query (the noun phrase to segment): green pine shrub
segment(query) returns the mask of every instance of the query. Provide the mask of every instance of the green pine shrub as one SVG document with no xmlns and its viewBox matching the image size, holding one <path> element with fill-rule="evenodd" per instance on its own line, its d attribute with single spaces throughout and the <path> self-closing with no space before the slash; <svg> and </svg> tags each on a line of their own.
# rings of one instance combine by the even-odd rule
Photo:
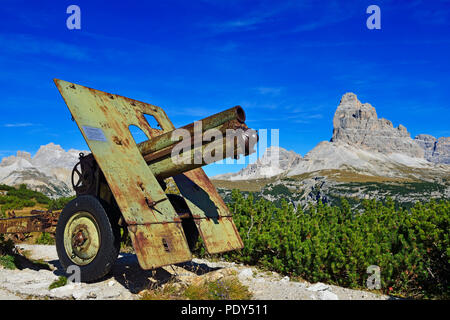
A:
<svg viewBox="0 0 450 320">
<path fill-rule="evenodd" d="M 48 209 L 53 211 L 62 210 L 66 205 L 68 203 L 77 197 L 73 196 L 71 197 L 62 197 L 55 199 L 51 199 L 48 204 Z"/>
<path fill-rule="evenodd" d="M 42 193 L 40 192 L 27 189 L 27 187 L 25 184 L 21 184 L 16 190 L 16 188 L 12 188 L 8 190 L 7 195 L 13 197 L 15 197 L 19 199 L 26 200 L 34 199 L 37 203 L 42 204 L 49 204 L 51 200 L 50 199 L 50 198 L 46 196 Z"/>
<path fill-rule="evenodd" d="M 315 282 L 320 281 L 351 288 L 366 288 L 368 266 L 375 265 L 381 269 L 381 290 L 386 293 L 416 298 L 450 297 L 450 259 L 449 232 L 450 201 L 418 203 L 409 210 L 398 208 L 390 198 L 383 203 L 372 200 L 363 200 L 359 210 L 352 209 L 347 200 L 342 199 L 339 206 L 331 206 L 320 203 L 310 206 L 307 210 L 297 209 L 283 200 L 280 208 L 275 206 L 272 202 L 262 199 L 255 200 L 251 194 L 246 199 L 235 189 L 229 204 L 235 222 L 244 243 L 244 249 L 227 253 L 222 256 L 227 259 L 251 265 L 258 265 L 277 272 Z"/>
<path fill-rule="evenodd" d="M 22 183 L 18 188 L 12 187 L 5 185 L 0 185 L 0 190 L 7 191 L 6 195 L 0 195 L 0 208 L 2 213 L 1 216 L 5 218 L 5 212 L 15 210 L 20 210 L 27 207 L 33 207 L 37 204 L 45 205 L 49 205 L 52 200 L 40 192 L 27 189 L 26 185 Z"/>
</svg>

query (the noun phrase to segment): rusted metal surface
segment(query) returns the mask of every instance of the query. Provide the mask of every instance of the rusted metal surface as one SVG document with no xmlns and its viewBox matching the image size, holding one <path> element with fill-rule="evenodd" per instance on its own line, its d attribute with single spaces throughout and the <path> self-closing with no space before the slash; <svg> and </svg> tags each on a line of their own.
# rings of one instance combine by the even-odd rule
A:
<svg viewBox="0 0 450 320">
<path fill-rule="evenodd" d="M 116 95 L 92 89 L 60 80 L 54 80 L 72 114 L 106 180 L 127 225 L 140 264 L 143 269 L 149 269 L 190 260 L 192 256 L 181 223 L 181 218 L 192 217 L 209 252 L 214 253 L 227 251 L 244 247 L 236 229 L 228 209 L 214 187 L 201 168 L 187 167 L 178 168 L 165 159 L 160 159 L 153 168 L 152 163 L 156 158 L 152 158 L 149 167 L 142 153 L 149 158 L 153 157 L 152 153 L 164 151 L 167 156 L 174 143 L 168 139 L 168 133 L 175 128 L 163 110 L 156 106 Z M 158 171 L 172 174 L 184 172 L 173 178 L 186 202 L 189 212 L 178 215 L 157 179 Z M 207 117 L 203 128 L 217 128 L 224 130 L 238 126 L 244 127 L 245 114 L 240 106 L 227 110 L 219 117 Z M 140 127 L 150 140 L 137 146 L 129 130 L 131 125 Z M 153 116 L 161 129 L 151 128 L 144 115 Z M 195 130 L 189 124 L 186 130 Z"/>
<path fill-rule="evenodd" d="M 153 161 L 166 155 L 169 155 L 173 149 L 175 145 L 181 141 L 180 137 L 178 137 L 173 133 L 176 131 L 170 131 L 154 139 L 156 140 L 160 137 L 169 138 L 175 137 L 174 143 L 170 144 L 164 140 L 164 142 L 168 144 L 163 148 L 158 148 L 156 144 L 155 145 L 151 144 L 147 141 L 138 144 L 138 147 L 143 155 L 145 160 L 149 162 Z M 218 130 L 224 134 L 226 134 L 226 130 L 240 130 L 243 132 L 250 129 L 244 124 L 239 123 L 235 120 L 230 120 L 212 129 Z M 195 139 L 191 138 L 187 144 L 194 147 L 194 140 Z M 194 133 L 189 130 L 185 130 L 191 137 L 194 137 Z M 203 128 L 201 134 L 208 130 L 206 130 Z M 154 149 L 156 150 L 149 152 L 149 150 L 153 150 Z M 202 142 L 203 145 L 207 142 Z M 226 141 L 222 141 L 223 144 Z"/>
<path fill-rule="evenodd" d="M 217 129 L 224 133 L 226 129 L 236 129 L 243 126 L 246 127 L 244 124 L 245 120 L 245 113 L 241 106 L 237 106 L 213 115 L 198 121 L 202 123 L 202 132 L 212 129 Z M 167 132 L 152 139 L 140 143 L 138 147 L 144 156 L 149 155 L 155 152 L 177 144 L 180 140 L 172 140 L 172 132 Z M 192 136 L 194 136 L 194 122 L 180 128 L 187 131 Z"/>
<path fill-rule="evenodd" d="M 188 244 L 184 232 L 180 223 L 163 223 L 159 224 L 137 225 L 128 227 L 129 233 L 134 245 L 135 251 L 140 253 L 146 259 L 138 259 L 141 267 L 146 270 L 155 268 L 166 265 L 184 262 L 192 259 Z"/>
<path fill-rule="evenodd" d="M 208 218 L 194 219 L 201 236 L 203 240 L 207 251 L 212 254 L 225 252 L 238 249 L 242 249 L 244 246 L 239 234 L 231 217 L 219 217 L 217 220 Z"/>
<path fill-rule="evenodd" d="M 177 216 L 169 201 L 161 201 L 167 198 L 156 179 L 149 169 L 130 133 L 129 126 L 133 125 L 142 129 L 151 139 L 154 135 L 143 114 L 148 114 L 155 117 L 163 130 L 169 131 L 174 128 L 161 108 L 130 99 L 59 80 L 55 80 L 58 87 L 81 131 L 97 163 L 101 169 L 118 204 L 127 224 L 144 224 L 170 222 L 174 220 Z M 147 205 L 147 201 L 159 201 L 153 210 Z M 86 128 L 94 128 L 98 136 L 91 135 Z"/>
<path fill-rule="evenodd" d="M 186 242 L 184 234 L 180 232 L 181 221 L 155 177 L 149 169 L 134 140 L 129 129 L 130 124 L 139 127 L 150 139 L 162 133 L 151 128 L 145 118 L 144 113 L 153 116 L 164 132 L 175 129 L 161 108 L 117 95 L 107 93 L 59 80 L 54 80 L 80 129 L 85 139 L 105 177 L 126 223 L 132 230 L 136 228 L 137 236 L 130 232 L 132 240 L 139 262 L 143 268 L 161 266 L 173 263 L 177 261 L 187 261 L 191 259 L 191 253 L 186 245 L 179 245 Z M 165 223 L 164 233 L 150 231 L 149 225 Z M 170 252 L 164 250 L 163 237 L 167 242 L 177 244 L 177 250 Z M 148 249 L 150 239 L 153 246 L 162 249 L 155 255 Z M 155 206 L 148 206 L 149 202 L 154 202 Z"/>
<path fill-rule="evenodd" d="M 0 233 L 5 234 L 20 234 L 34 232 L 47 232 L 54 233 L 60 212 L 50 212 L 44 213 L 40 211 L 33 210 L 30 216 L 12 217 L 4 219 L 0 219 Z"/>
<path fill-rule="evenodd" d="M 249 142 L 249 131 L 255 131 L 247 128 L 245 132 L 242 128 L 237 135 L 238 143 L 234 143 L 233 139 L 228 139 L 224 137 L 220 139 L 205 143 L 196 147 L 192 143 L 187 155 L 188 163 L 178 163 L 174 162 L 171 156 L 171 148 L 161 150 L 144 157 L 150 169 L 158 179 L 163 179 L 196 169 L 211 163 L 216 152 L 221 152 L 220 161 L 228 155 L 234 158 L 236 158 L 241 155 L 249 155 L 253 150 L 254 145 L 258 140 L 253 138 L 252 142 Z M 202 157 L 199 162 L 196 158 L 198 154 L 208 156 L 208 158 Z M 184 156 L 184 152 L 180 152 L 180 157 Z"/>
</svg>

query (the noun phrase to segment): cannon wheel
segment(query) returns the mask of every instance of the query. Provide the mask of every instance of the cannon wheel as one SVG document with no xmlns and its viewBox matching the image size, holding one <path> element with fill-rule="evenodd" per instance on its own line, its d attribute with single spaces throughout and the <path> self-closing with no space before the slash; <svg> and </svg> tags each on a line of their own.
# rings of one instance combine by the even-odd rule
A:
<svg viewBox="0 0 450 320">
<path fill-rule="evenodd" d="M 118 226 L 110 221 L 107 214 L 108 208 L 106 204 L 102 204 L 96 197 L 89 195 L 84 195 L 78 197 L 67 204 L 63 210 L 58 221 L 56 232 L 56 247 L 59 259 L 61 264 L 65 270 L 74 265 L 80 268 L 81 282 L 89 282 L 97 280 L 109 273 L 114 263 L 118 256 L 120 248 L 120 230 Z"/>
</svg>

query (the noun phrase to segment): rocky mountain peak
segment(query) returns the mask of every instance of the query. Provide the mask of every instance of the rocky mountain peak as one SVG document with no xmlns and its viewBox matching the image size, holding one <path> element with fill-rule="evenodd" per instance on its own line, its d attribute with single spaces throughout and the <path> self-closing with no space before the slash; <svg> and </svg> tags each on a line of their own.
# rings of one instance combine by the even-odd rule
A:
<svg viewBox="0 0 450 320">
<path fill-rule="evenodd" d="M 65 152 L 63 148 L 61 146 L 56 144 L 52 142 L 51 142 L 46 145 L 44 145 L 40 146 L 39 150 L 38 150 L 37 154 L 44 152 Z"/>
<path fill-rule="evenodd" d="M 33 164 L 38 167 L 47 168 L 63 168 L 71 170 L 78 161 L 79 153 L 82 152 L 72 149 L 66 152 L 61 146 L 53 143 L 49 143 L 49 144 L 41 146 L 36 154 L 33 158 Z M 83 152 L 87 154 L 89 152 Z"/>
<path fill-rule="evenodd" d="M 342 111 L 347 110 L 352 111 L 361 110 L 369 113 L 376 117 L 377 117 L 376 112 L 374 107 L 373 107 L 368 103 L 364 103 L 364 104 L 359 101 L 356 94 L 350 92 L 345 94 L 344 94 L 341 99 L 338 108 L 339 111 Z"/>
<path fill-rule="evenodd" d="M 423 158 L 424 154 L 424 150 L 412 140 L 408 131 L 402 124 L 395 129 L 392 122 L 383 118 L 378 118 L 377 113 L 374 107 L 368 103 L 361 103 L 354 93 L 346 93 L 342 98 L 333 118 L 333 135 L 330 142 L 347 144 L 354 147 L 379 152 L 384 154 L 399 153 L 405 154 L 409 156 Z"/>
<path fill-rule="evenodd" d="M 350 103 L 350 104 L 354 103 L 358 103 L 360 101 L 357 99 L 357 95 L 352 92 L 348 92 L 343 95 L 340 102 L 340 105 L 345 105 L 346 103 Z"/>
<path fill-rule="evenodd" d="M 424 149 L 425 153 L 425 157 L 428 161 L 436 163 L 450 164 L 450 137 L 441 137 L 438 139 L 433 136 L 426 134 L 420 134 L 415 137 L 414 141 Z"/>
<path fill-rule="evenodd" d="M 262 157 L 257 160 L 260 165 L 264 165 L 268 166 L 273 165 L 283 168 L 289 166 L 289 164 L 297 159 L 302 157 L 293 151 L 289 151 L 283 148 L 276 146 L 272 146 L 267 148 L 264 153 Z"/>
<path fill-rule="evenodd" d="M 5 167 L 10 165 L 14 163 L 20 159 L 24 160 L 31 163 L 32 159 L 31 158 L 31 154 L 27 152 L 21 151 L 17 151 L 17 152 L 16 156 L 11 156 L 3 158 L 1 162 L 0 161 L 0 166 Z"/>
</svg>

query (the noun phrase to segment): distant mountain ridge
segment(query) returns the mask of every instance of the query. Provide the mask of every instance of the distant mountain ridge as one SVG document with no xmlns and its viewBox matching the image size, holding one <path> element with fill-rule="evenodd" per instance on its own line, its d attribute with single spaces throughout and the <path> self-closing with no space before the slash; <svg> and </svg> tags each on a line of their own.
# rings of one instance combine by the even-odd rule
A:
<svg viewBox="0 0 450 320">
<path fill-rule="evenodd" d="M 237 173 L 229 173 L 220 175 L 213 177 L 216 179 L 235 180 L 256 179 L 265 178 L 282 174 L 290 170 L 297 165 L 302 158 L 301 156 L 293 151 L 289 151 L 279 147 L 268 147 L 262 157 L 257 160 L 254 164 L 251 164 Z"/>
<path fill-rule="evenodd" d="M 33 158 L 30 153 L 22 151 L 18 151 L 16 155 L 3 158 L 0 164 L 0 184 L 15 185 L 26 184 L 31 188 L 53 197 L 74 195 L 71 185 L 71 173 L 74 166 L 78 161 L 79 155 L 82 151 L 86 154 L 90 152 L 71 149 L 66 151 L 59 145 L 50 143 L 41 147 Z"/>
<path fill-rule="evenodd" d="M 371 176 L 431 181 L 441 177 L 447 178 L 450 174 L 450 137 L 436 138 L 430 135 L 421 134 L 412 139 L 406 128 L 402 124 L 395 128 L 389 120 L 378 118 L 375 108 L 367 103 L 361 103 L 353 93 L 346 93 L 342 98 L 333 117 L 333 133 L 330 141 L 322 141 L 303 157 L 295 152 L 279 147 L 268 147 L 262 156 L 253 164 L 249 165 L 238 172 L 219 175 L 211 178 L 216 180 L 233 181 L 247 181 L 277 177 L 310 176 L 318 172 L 336 170 Z M 53 197 L 74 195 L 71 185 L 71 172 L 79 157 L 80 151 L 86 154 L 90 152 L 71 149 L 66 151 L 60 146 L 53 143 L 42 146 L 33 157 L 28 152 L 18 151 L 16 155 L 3 158 L 0 164 L 0 184 L 17 185 L 24 183 L 31 188 Z"/>
<path fill-rule="evenodd" d="M 280 175 L 285 176 L 294 176 L 317 171 L 330 169 L 339 170 L 343 169 L 376 176 L 394 177 L 421 178 L 421 170 L 428 176 L 442 172 L 450 172 L 450 138 L 444 137 L 437 139 L 429 135 L 419 135 L 413 140 L 404 125 L 393 127 L 392 122 L 383 118 L 378 118 L 375 108 L 368 103 L 361 103 L 354 93 L 345 93 L 342 98 L 333 117 L 333 134 L 330 141 L 322 141 L 302 158 L 293 151 L 288 151 L 279 147 L 268 148 L 264 154 L 255 164 L 251 164 L 238 172 L 219 175 L 212 178 L 219 180 L 242 180 L 268 178 Z M 275 161 L 275 154 L 279 154 L 279 161 Z"/>
</svg>

